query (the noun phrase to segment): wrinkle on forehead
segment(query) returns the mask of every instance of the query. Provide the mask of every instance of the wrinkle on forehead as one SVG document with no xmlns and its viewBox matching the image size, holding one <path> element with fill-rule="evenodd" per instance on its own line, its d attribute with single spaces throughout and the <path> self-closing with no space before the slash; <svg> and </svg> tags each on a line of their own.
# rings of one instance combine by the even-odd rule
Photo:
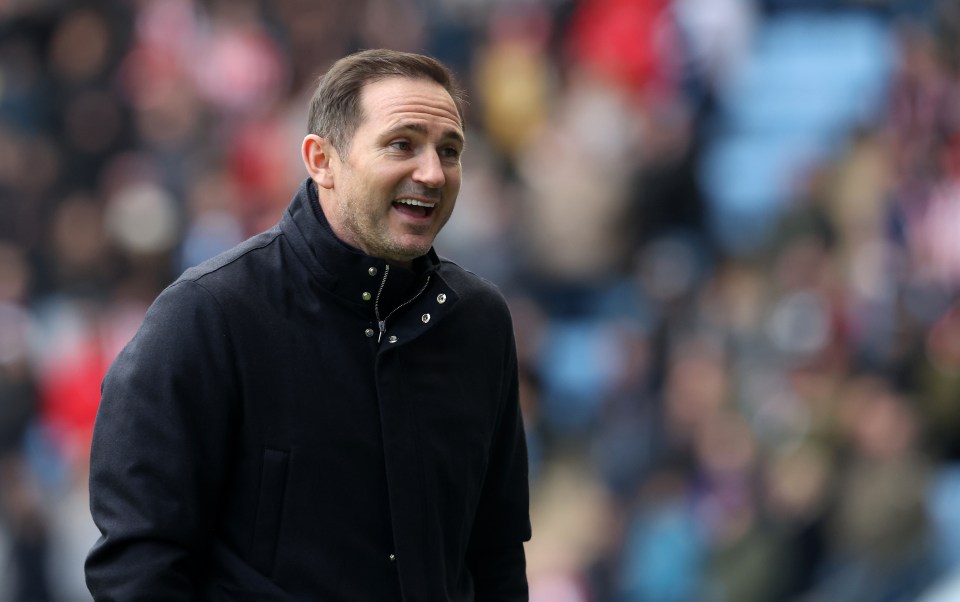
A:
<svg viewBox="0 0 960 602">
<path fill-rule="evenodd" d="M 441 86 L 425 80 L 408 80 L 397 78 L 392 78 L 370 84 L 364 95 L 368 120 L 383 119 L 390 125 L 409 120 L 428 120 L 433 117 L 447 122 L 458 131 L 462 131 L 459 115 L 453 100 L 445 89 Z"/>
</svg>

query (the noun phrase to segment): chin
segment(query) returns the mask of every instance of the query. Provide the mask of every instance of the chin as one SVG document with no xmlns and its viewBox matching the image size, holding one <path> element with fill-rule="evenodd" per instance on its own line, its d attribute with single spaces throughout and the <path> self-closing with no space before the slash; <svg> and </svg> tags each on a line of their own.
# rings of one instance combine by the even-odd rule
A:
<svg viewBox="0 0 960 602">
<path fill-rule="evenodd" d="M 398 258 L 399 261 L 409 262 L 415 259 L 424 255 L 429 251 L 430 247 L 428 246 L 424 248 L 409 249 L 404 253 L 402 257 Z"/>
<path fill-rule="evenodd" d="M 426 254 L 432 246 L 433 239 L 426 241 L 420 241 L 404 243 L 398 242 L 393 248 L 395 257 L 402 257 L 404 261 L 408 261 Z"/>
</svg>

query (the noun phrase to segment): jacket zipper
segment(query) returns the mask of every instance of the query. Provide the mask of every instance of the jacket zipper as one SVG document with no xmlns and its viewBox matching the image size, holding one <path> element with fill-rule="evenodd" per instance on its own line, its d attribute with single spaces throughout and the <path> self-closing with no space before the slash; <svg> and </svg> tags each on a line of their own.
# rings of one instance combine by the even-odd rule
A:
<svg viewBox="0 0 960 602">
<path fill-rule="evenodd" d="M 380 343 L 383 335 L 386 331 L 386 321 L 397 311 L 411 303 L 415 300 L 425 291 L 429 284 L 431 276 L 429 273 L 422 288 L 412 297 L 392 310 L 387 316 L 381 319 L 379 309 L 379 300 L 384 289 L 389 272 L 390 264 L 385 265 L 384 274 L 377 293 L 374 306 L 375 317 L 377 321 L 379 332 L 377 341 Z"/>
</svg>

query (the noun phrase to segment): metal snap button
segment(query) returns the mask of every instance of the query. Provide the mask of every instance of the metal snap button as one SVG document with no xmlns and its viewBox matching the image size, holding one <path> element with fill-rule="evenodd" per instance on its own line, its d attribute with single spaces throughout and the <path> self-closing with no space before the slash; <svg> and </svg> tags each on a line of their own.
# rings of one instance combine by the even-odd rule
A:
<svg viewBox="0 0 960 602">
<path fill-rule="evenodd" d="M 372 337 L 375 333 L 375 331 L 371 328 L 369 328 L 365 330 L 364 333 L 367 337 Z"/>
<path fill-rule="evenodd" d="M 429 313 L 426 313 L 422 315 L 421 319 L 424 324 L 428 323 L 430 321 L 431 317 Z"/>
<path fill-rule="evenodd" d="M 391 343 L 396 343 L 398 340 L 397 336 L 392 335 L 388 337 L 388 342 Z"/>
<path fill-rule="evenodd" d="M 361 296 L 364 301 L 369 301 L 372 297 L 371 293 L 369 292 L 363 292 Z"/>
<path fill-rule="evenodd" d="M 447 297 L 445 294 L 441 293 L 437 295 L 437 302 L 441 304 L 445 303 Z"/>
<path fill-rule="evenodd" d="M 377 273 L 377 268 L 375 267 L 372 267 L 368 268 L 368 274 L 371 276 L 375 276 Z"/>
</svg>

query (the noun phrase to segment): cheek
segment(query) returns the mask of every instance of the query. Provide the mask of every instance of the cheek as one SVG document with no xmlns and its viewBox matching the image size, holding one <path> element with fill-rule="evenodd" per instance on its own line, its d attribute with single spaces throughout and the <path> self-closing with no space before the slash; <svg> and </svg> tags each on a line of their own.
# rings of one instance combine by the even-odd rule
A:
<svg viewBox="0 0 960 602">
<path fill-rule="evenodd" d="M 462 174 L 459 169 L 454 172 L 447 175 L 445 178 L 448 190 L 452 195 L 456 195 L 459 191 L 461 186 L 461 182 Z"/>
</svg>

